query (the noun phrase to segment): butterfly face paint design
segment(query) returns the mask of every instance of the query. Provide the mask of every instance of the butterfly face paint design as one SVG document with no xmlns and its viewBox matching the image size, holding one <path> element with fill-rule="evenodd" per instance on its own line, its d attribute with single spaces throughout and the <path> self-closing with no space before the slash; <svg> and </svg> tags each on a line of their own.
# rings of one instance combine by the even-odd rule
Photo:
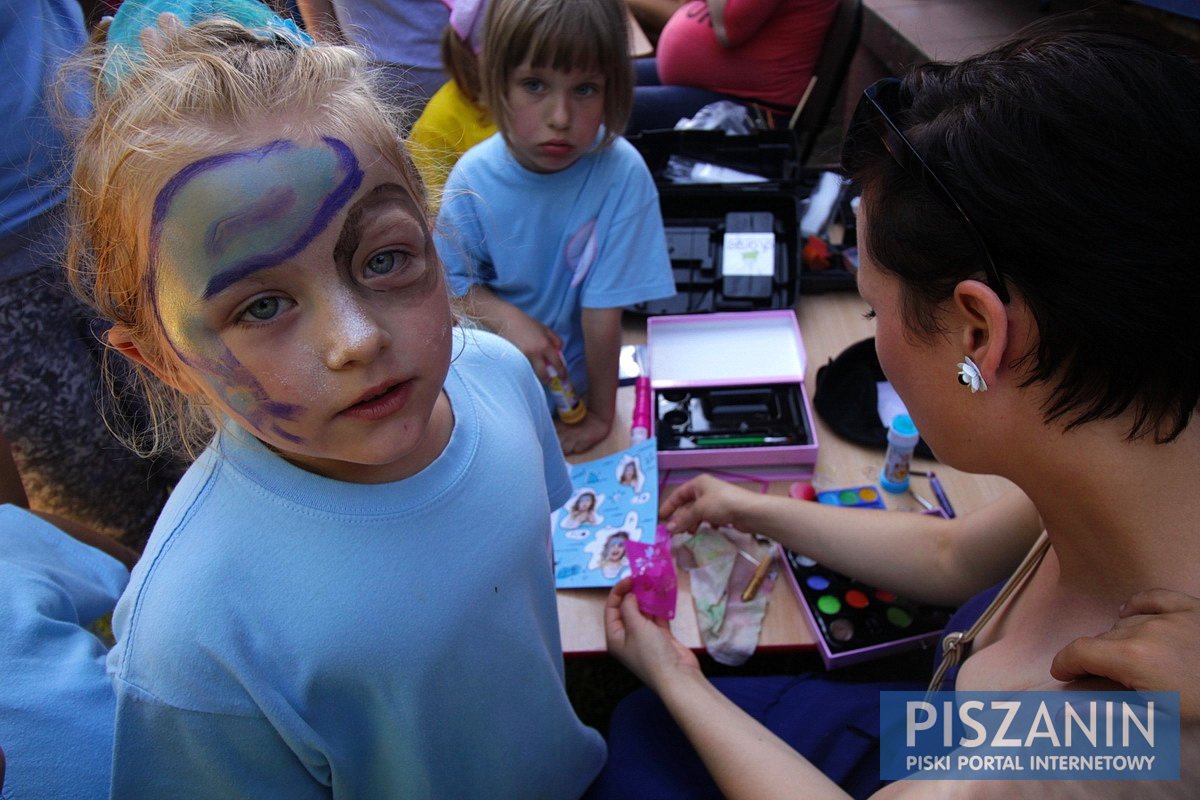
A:
<svg viewBox="0 0 1200 800">
<path fill-rule="evenodd" d="M 255 429 L 272 430 L 292 442 L 300 438 L 280 427 L 303 411 L 302 406 L 273 400 L 252 372 L 243 366 L 220 338 L 221 325 L 204 306 L 229 287 L 283 263 L 305 250 L 352 198 L 364 176 L 352 149 L 338 139 L 323 138 L 318 145 L 307 146 L 282 139 L 259 147 L 212 156 L 189 164 L 168 181 L 155 200 L 150 230 L 150 278 L 159 321 L 171 347 L 183 362 L 206 377 L 214 391 Z"/>
</svg>

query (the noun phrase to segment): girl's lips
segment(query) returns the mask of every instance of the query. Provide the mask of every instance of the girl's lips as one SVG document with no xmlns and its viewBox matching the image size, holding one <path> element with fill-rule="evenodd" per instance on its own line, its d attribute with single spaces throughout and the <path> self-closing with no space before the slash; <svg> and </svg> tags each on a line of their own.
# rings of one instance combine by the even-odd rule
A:
<svg viewBox="0 0 1200 800">
<path fill-rule="evenodd" d="M 340 415 L 356 419 L 369 421 L 381 419 L 398 412 L 406 405 L 411 394 L 412 381 L 408 380 L 391 386 L 343 410 Z"/>
<path fill-rule="evenodd" d="M 555 156 L 563 156 L 569 154 L 573 149 L 569 143 L 556 141 L 542 143 L 539 147 L 544 154 Z"/>
</svg>

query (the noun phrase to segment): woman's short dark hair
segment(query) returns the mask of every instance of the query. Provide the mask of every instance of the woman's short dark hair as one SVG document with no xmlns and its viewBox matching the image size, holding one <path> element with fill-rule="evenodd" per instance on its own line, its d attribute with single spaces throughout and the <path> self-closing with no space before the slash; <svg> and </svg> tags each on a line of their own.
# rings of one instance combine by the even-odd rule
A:
<svg viewBox="0 0 1200 800">
<path fill-rule="evenodd" d="M 908 109 L 896 120 L 908 139 L 968 213 L 990 250 L 1008 289 L 1025 299 L 1040 332 L 1036 349 L 1020 358 L 1028 386 L 1040 382 L 1051 388 L 1045 408 L 1046 421 L 1063 420 L 1069 428 L 1135 411 L 1128 437 L 1171 441 L 1183 431 L 1200 398 L 1200 340 L 1193 317 L 1200 293 L 1200 68 L 1187 57 L 1138 37 L 1081 21 L 1042 23 L 987 52 L 957 64 L 927 63 L 904 76 L 900 91 Z M 980 250 L 953 209 L 890 156 L 877 136 L 847 159 L 872 211 L 865 246 L 880 267 L 902 279 L 905 311 L 914 334 L 929 336 L 940 330 L 937 310 L 961 280 L 985 276 Z"/>
</svg>

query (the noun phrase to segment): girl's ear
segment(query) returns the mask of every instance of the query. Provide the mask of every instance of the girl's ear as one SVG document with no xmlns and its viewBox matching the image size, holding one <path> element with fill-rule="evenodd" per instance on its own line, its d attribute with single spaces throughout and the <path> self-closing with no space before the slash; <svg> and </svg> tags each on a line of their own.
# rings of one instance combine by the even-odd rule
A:
<svg viewBox="0 0 1200 800">
<path fill-rule="evenodd" d="M 127 326 L 121 323 L 116 323 L 108 330 L 107 337 L 109 345 L 123 356 L 145 367 L 164 383 L 185 394 L 194 394 L 198 388 L 177 370 L 168 371 L 160 364 L 148 358 L 143 352 Z"/>
<path fill-rule="evenodd" d="M 965 280 L 956 285 L 953 297 L 954 318 L 951 331 L 958 339 L 963 355 L 968 356 L 974 361 L 987 385 L 993 386 L 999 377 L 1007 360 L 1006 353 L 1010 346 L 1013 332 L 1008 315 L 1008 308 L 988 285 L 978 280 Z"/>
</svg>

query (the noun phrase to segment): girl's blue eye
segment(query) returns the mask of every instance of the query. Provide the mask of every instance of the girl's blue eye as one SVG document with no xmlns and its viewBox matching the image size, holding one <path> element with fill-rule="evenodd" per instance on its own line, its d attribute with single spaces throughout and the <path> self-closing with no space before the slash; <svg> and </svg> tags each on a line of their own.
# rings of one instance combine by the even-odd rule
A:
<svg viewBox="0 0 1200 800">
<path fill-rule="evenodd" d="M 599 87 L 593 84 L 586 84 L 581 86 L 577 87 L 576 92 L 581 96 L 588 97 L 593 96 L 599 92 Z"/>
<path fill-rule="evenodd" d="M 264 297 L 256 300 L 249 305 L 244 311 L 243 316 L 248 316 L 257 321 L 266 321 L 271 319 L 277 315 L 280 311 L 280 298 L 276 297 Z"/>
<path fill-rule="evenodd" d="M 385 275 L 393 271 L 396 267 L 397 256 L 395 251 L 385 251 L 375 255 L 368 260 L 366 267 L 368 271 L 376 275 Z"/>
</svg>

